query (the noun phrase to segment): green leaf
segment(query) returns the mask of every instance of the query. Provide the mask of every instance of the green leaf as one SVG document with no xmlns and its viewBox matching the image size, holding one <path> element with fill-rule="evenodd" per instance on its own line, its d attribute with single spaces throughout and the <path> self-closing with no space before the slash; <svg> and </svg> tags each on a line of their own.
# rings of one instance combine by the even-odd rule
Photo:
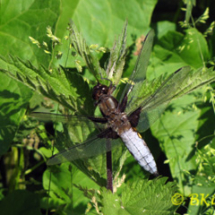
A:
<svg viewBox="0 0 215 215">
<path fill-rule="evenodd" d="M 0 54 L 6 57 L 10 55 L 17 56 L 23 59 L 28 60 L 37 65 L 42 64 L 48 66 L 50 58 L 45 54 L 43 50 L 38 48 L 29 41 L 29 36 L 31 36 L 42 41 L 46 41 L 46 27 L 49 25 L 54 25 L 57 21 L 58 17 L 60 13 L 60 1 L 56 0 L 49 0 L 45 1 L 39 0 L 31 0 L 27 1 L 19 0 L 15 1 L 12 5 L 10 0 L 6 0 L 1 3 L 1 5 L 0 42 L 1 49 Z"/>
<path fill-rule="evenodd" d="M 118 39 L 113 46 L 110 52 L 109 62 L 108 63 L 106 71 L 108 76 L 108 79 L 113 79 L 114 81 L 114 85 L 117 85 L 119 82 L 122 75 L 125 63 L 126 51 L 126 41 L 127 33 L 126 35 L 127 27 L 127 22 L 126 22 L 123 29 L 121 34 Z"/>
<path fill-rule="evenodd" d="M 159 40 L 170 31 L 170 32 L 175 31 L 176 31 L 176 24 L 172 22 L 166 21 L 161 21 L 156 23 L 157 27 L 157 36 Z"/>
<path fill-rule="evenodd" d="M 69 28 L 70 32 L 71 43 L 73 47 L 78 53 L 85 62 L 85 63 L 87 67 L 94 76 L 98 82 L 101 78 L 98 77 L 102 75 L 100 74 L 104 74 L 104 70 L 100 67 L 98 60 L 96 60 L 93 56 L 90 51 L 90 49 L 87 45 L 85 41 L 79 32 L 78 32 L 76 27 L 72 21 L 71 20 Z"/>
<path fill-rule="evenodd" d="M 172 71 L 176 71 L 179 68 L 188 65 L 195 69 L 202 67 L 206 64 L 204 63 L 209 57 L 209 53 L 207 44 L 205 39 L 202 34 L 195 29 L 190 29 L 186 31 L 186 35 L 182 35 L 181 33 L 173 31 L 168 31 L 158 42 L 154 47 L 154 55 L 152 55 L 151 62 L 153 62 L 149 65 L 148 74 L 148 79 L 152 79 L 162 74 L 168 73 Z"/>
<path fill-rule="evenodd" d="M 73 165 L 65 163 L 59 166 L 54 166 L 48 170 L 45 171 L 43 177 L 43 185 L 45 190 L 50 190 L 49 192 L 50 198 L 44 197 L 41 202 L 42 204 L 42 208 L 46 209 L 51 208 L 59 208 L 60 211 L 65 211 L 77 213 L 82 213 L 86 210 L 89 199 L 84 196 L 81 189 L 78 188 L 78 186 L 82 187 L 86 190 L 87 189 L 92 189 L 92 188 L 96 189 L 100 188 L 94 182 L 80 171 Z"/>
<path fill-rule="evenodd" d="M 173 177 L 179 179 L 179 186 L 181 191 L 186 195 L 190 193 L 190 189 L 189 186 L 186 186 L 187 174 L 192 171 L 195 172 L 197 167 L 196 165 L 195 156 L 192 156 L 191 152 L 192 152 L 195 139 L 194 133 L 197 128 L 197 122 L 199 115 L 199 111 L 192 108 L 193 103 L 197 101 L 196 97 L 192 95 L 188 95 L 179 99 L 172 103 L 169 109 L 151 128 L 154 136 L 159 139 L 163 150 L 164 150 L 167 157 L 171 172 Z M 174 126 L 172 125 L 174 121 Z"/>
<path fill-rule="evenodd" d="M 186 35 L 181 45 L 181 49 L 182 47 L 183 49 L 180 54 L 181 57 L 186 63 L 195 68 L 198 68 L 206 65 L 204 63 L 208 61 L 210 57 L 208 47 L 208 45 L 204 36 L 195 28 L 191 28 L 191 29 L 186 30 Z"/>
<path fill-rule="evenodd" d="M 176 190 L 175 184 L 168 182 L 166 185 L 165 183 L 167 179 L 165 178 L 159 178 L 151 181 L 145 180 L 139 180 L 128 185 L 125 184 L 123 189 L 120 191 L 122 192 L 121 196 L 118 196 L 117 193 L 112 194 L 111 192 L 103 189 L 102 196 L 102 202 L 103 206 L 102 211 L 105 214 L 136 215 L 146 213 L 147 215 L 154 214 L 173 214 L 176 208 L 172 205 L 171 198 Z M 152 207 L 152 205 L 156 205 L 156 207 Z"/>
<path fill-rule="evenodd" d="M 73 111 L 82 110 L 83 112 L 93 110 L 88 104 L 88 100 L 91 100 L 90 94 L 88 86 L 80 75 L 77 74 L 63 68 L 62 67 L 60 71 L 56 69 L 49 71 L 43 67 L 36 68 L 29 62 L 26 63 L 19 59 L 11 57 L 10 61 L 7 61 L 3 58 L 0 59 L 0 64 L 1 66 L 0 71 L 3 72 L 12 78 L 16 80 L 21 82 L 30 88 L 37 91 L 47 97 L 59 103 Z"/>
<path fill-rule="evenodd" d="M 128 45 L 132 43 L 134 36 L 138 37 L 142 34 L 146 35 L 150 26 L 155 25 L 151 22 L 152 12 L 158 0 L 148 1 L 129 0 L 125 2 L 110 0 L 90 2 L 85 0 L 81 1 L 61 0 L 63 1 L 49 0 L 45 1 L 39 0 L 32 0 L 25 2 L 19 0 L 14 2 L 4 0 L 1 5 L 0 41 L 1 55 L 19 56 L 20 60 L 15 57 L 11 60 L 1 60 L 0 68 L 32 89 L 37 90 L 50 98 L 75 111 L 92 114 L 94 110 L 89 88 L 84 79 L 76 74 L 69 68 L 74 67 L 76 58 L 71 55 L 69 47 L 71 41 L 63 39 L 69 32 L 65 29 L 71 17 L 89 46 L 93 44 L 111 47 L 116 37 L 121 31 L 124 21 L 128 20 Z M 154 133 L 158 134 L 161 147 L 167 154 L 173 175 L 179 182 L 181 191 L 186 183 L 187 194 L 190 190 L 189 185 L 195 192 L 195 186 L 190 183 L 196 172 L 202 173 L 206 177 L 195 177 L 195 183 L 204 182 L 209 174 L 213 174 L 213 168 L 214 159 L 206 157 L 208 162 L 204 162 L 204 171 L 199 171 L 200 167 L 194 162 L 197 154 L 194 146 L 198 137 L 204 138 L 204 130 L 207 130 L 206 135 L 213 131 L 212 112 L 206 117 L 204 112 L 194 111 L 191 107 L 192 101 L 196 101 L 196 94 L 187 96 L 172 104 L 161 119 L 168 125 L 168 130 L 162 129 L 163 124 L 159 123 Z M 156 35 L 159 40 L 156 44 L 152 57 L 150 69 L 147 75 L 149 88 L 154 83 L 152 91 L 161 85 L 163 80 L 151 81 L 156 77 L 166 73 L 170 74 L 179 68 L 188 65 L 195 69 L 191 76 L 191 84 L 186 76 L 185 83 L 180 78 L 181 89 L 175 93 L 180 96 L 210 79 L 212 81 L 214 75 L 211 68 L 205 71 L 201 68 L 209 58 L 213 58 L 209 54 L 206 41 L 198 31 L 194 29 L 187 30 L 184 35 L 175 31 L 177 24 L 164 22 L 158 24 L 158 31 Z M 106 214 L 127 214 L 132 213 L 136 214 L 141 213 L 145 208 L 149 211 L 158 205 L 165 210 L 161 214 L 173 214 L 174 210 L 170 203 L 170 194 L 160 203 L 154 202 L 159 194 L 165 195 L 160 190 L 165 183 L 158 183 L 157 192 L 147 180 L 140 184 L 140 188 L 134 183 L 129 186 L 123 184 L 121 188 L 123 193 L 121 197 L 115 194 L 103 192 L 104 211 L 111 212 Z M 76 184 L 86 181 L 86 186 L 95 188 L 92 181 L 79 171 L 80 176 L 67 168 L 62 167 L 63 174 L 61 176 L 57 171 L 61 171 L 61 168 L 56 168 L 56 173 L 54 177 L 54 191 L 52 191 L 51 206 L 55 213 L 63 214 L 68 213 L 84 214 L 88 199 L 83 198 L 83 187 L 76 190 L 70 196 L 71 180 Z M 13 87 L 4 85 L 9 81 L 2 75 L 2 82 L 4 107 L 2 111 L 9 112 L 9 117 L 4 113 L 3 124 L 9 119 L 9 123 L 16 125 L 15 129 L 8 129 L 9 140 L 5 139 L 3 146 L 7 144 L 13 136 L 21 117 L 11 116 L 14 106 L 16 112 L 20 107 L 22 116 L 24 114 L 23 107 L 17 104 L 16 95 L 5 99 L 4 95 L 15 95 L 22 85 L 11 81 Z M 103 178 L 105 157 L 99 156 L 89 161 L 90 165 L 95 173 L 90 175 L 95 179 Z M 113 161 L 114 171 L 120 171 L 126 155 L 120 149 L 113 152 L 116 159 Z M 47 26 L 51 26 L 53 34 L 61 39 L 61 45 L 54 47 L 49 38 L 45 36 Z M 43 48 L 38 48 L 30 42 L 29 35 L 41 42 L 46 41 L 51 55 L 45 54 Z M 76 139 L 81 141 L 84 136 L 82 130 L 73 128 L 73 138 L 76 134 Z M 190 18 L 195 0 L 188 1 L 186 19 Z M 201 152 L 206 153 L 203 149 L 206 144 L 213 142 L 212 137 L 198 145 Z M 94 78 L 84 69 L 82 75 L 90 81 Z M 58 50 L 63 51 L 63 57 L 59 60 L 55 58 Z M 211 129 L 205 128 L 195 136 L 197 129 L 204 127 L 206 122 Z M 131 63 L 135 61 L 134 57 L 130 55 L 131 60 L 126 61 L 131 72 Z M 162 96 L 169 99 L 173 97 L 173 92 L 168 92 Z M 45 189 L 49 189 L 47 181 L 50 177 L 44 177 Z M 101 58 L 101 54 L 93 53 L 94 60 Z M 23 87 L 22 94 L 26 95 L 29 91 Z M 120 70 L 124 65 L 123 59 L 118 66 Z M 39 67 L 40 63 L 44 66 L 36 70 L 32 65 Z M 47 202 L 42 202 L 44 208 L 48 208 Z M 184 170 L 191 170 L 190 172 L 179 174 Z M 132 181 L 136 181 L 137 175 L 133 175 Z M 197 121 L 198 116 L 202 117 L 202 122 Z M 213 43 L 213 38 L 208 38 L 209 42 Z M 172 136 L 167 138 L 169 130 Z M 25 62 L 30 59 L 31 65 Z M 129 165 L 127 171 L 132 172 Z M 19 200 L 19 196 L 15 196 L 15 200 Z M 63 65 L 58 71 L 59 64 Z M 101 59 L 101 66 L 105 59 Z M 33 176 L 40 176 L 36 172 Z M 202 183 L 205 189 L 207 184 Z M 98 69 L 100 64 L 96 61 Z M 126 183 L 131 183 L 127 178 Z M 35 186 L 29 187 L 36 190 Z M 25 101 L 29 100 L 27 95 Z M 146 92 L 151 92 L 148 88 Z M 118 157 L 122 154 L 122 159 Z M 20 168 L 17 163 L 16 168 Z M 170 208 L 166 213 L 166 208 Z M 9 94 L 6 90 L 10 90 Z M 139 93 L 137 89 L 136 95 Z M 143 210 L 139 212 L 139 208 Z"/>
<path fill-rule="evenodd" d="M 25 112 L 25 109 L 32 95 L 32 91 L 30 90 L 22 84 L 15 81 L 3 74 L 0 74 L 0 93 L 1 91 L 0 98 L 0 119 L 1 117 L 0 126 L 0 155 L 2 155 L 7 152 L 11 144 L 17 130 L 20 122 Z"/>
<path fill-rule="evenodd" d="M 213 213 L 213 208 L 211 207 L 214 203 L 214 194 L 215 188 L 214 183 L 213 181 L 213 186 L 207 187 L 209 186 L 195 186 L 195 184 L 192 188 L 192 192 L 190 196 L 190 202 L 189 207 L 188 209 L 190 214 L 208 214 Z M 208 179 L 204 179 L 204 181 L 206 180 Z"/>
<path fill-rule="evenodd" d="M 62 38 L 69 35 L 66 29 L 69 19 L 72 19 L 77 26 L 80 32 L 84 37 L 88 45 L 97 44 L 104 47 L 110 47 L 112 46 L 117 34 L 119 34 L 126 19 L 128 21 L 128 44 L 130 44 L 133 40 L 131 35 L 135 35 L 139 36 L 144 33 L 146 34 L 149 29 L 150 22 L 153 10 L 157 2 L 157 0 L 150 1 L 146 0 L 140 2 L 137 0 L 129 0 L 125 2 L 119 2 L 112 0 L 100 0 L 96 1 L 92 4 L 86 0 L 82 1 L 77 1 L 63 0 L 61 6 L 61 15 L 54 31 L 56 36 L 60 38 L 63 42 L 62 46 L 55 49 L 63 51 L 63 56 L 57 63 L 53 56 L 52 60 L 55 66 L 61 65 L 70 67 L 74 67 L 74 58 L 72 58 L 68 52 L 69 43 Z M 68 13 L 68 8 L 72 8 L 70 9 Z"/>
<path fill-rule="evenodd" d="M 198 120 L 198 129 L 196 133 L 196 139 L 198 142 L 198 148 L 199 150 L 203 150 L 202 154 L 209 153 L 203 148 L 210 143 L 210 146 L 214 148 L 214 132 L 215 120 L 214 111 L 212 107 L 210 102 L 205 102 L 197 105 L 200 111 L 200 116 Z M 214 94 L 210 95 L 213 96 L 213 95 Z M 207 175 L 209 174 L 208 172 Z"/>
<path fill-rule="evenodd" d="M 98 139 L 91 142 L 85 144 L 86 140 L 90 139 L 91 136 L 95 138 L 97 133 L 94 129 L 93 123 L 91 122 L 87 123 L 83 122 L 82 124 L 81 122 L 69 127 L 69 131 L 65 128 L 63 133 L 58 132 L 55 145 L 59 151 L 64 151 L 64 153 L 54 157 L 47 162 L 48 165 L 52 165 L 58 163 L 71 161 L 83 172 L 90 178 L 94 180 L 95 182 L 101 186 L 106 186 L 106 140 L 104 139 Z M 121 140 L 115 140 L 111 141 L 112 147 L 112 157 L 113 173 L 113 177 L 116 177 L 119 173 L 125 160 L 126 154 L 126 148 L 121 144 Z M 79 148 L 75 148 L 71 151 L 64 150 L 68 148 L 76 145 L 76 143 L 85 143 Z"/>
</svg>

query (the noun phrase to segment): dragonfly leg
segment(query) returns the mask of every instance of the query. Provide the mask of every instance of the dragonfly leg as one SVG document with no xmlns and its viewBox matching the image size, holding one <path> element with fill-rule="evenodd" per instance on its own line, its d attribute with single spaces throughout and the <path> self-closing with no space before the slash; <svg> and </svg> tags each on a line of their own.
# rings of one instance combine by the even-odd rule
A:
<svg viewBox="0 0 215 215">
<path fill-rule="evenodd" d="M 101 123 L 107 123 L 107 119 L 102 117 L 94 117 L 88 116 L 87 118 L 94 122 Z"/>
<path fill-rule="evenodd" d="M 127 95 L 128 94 L 126 94 L 123 99 L 119 106 L 120 111 L 123 112 L 124 112 L 127 104 L 127 98 L 128 100 Z"/>
</svg>

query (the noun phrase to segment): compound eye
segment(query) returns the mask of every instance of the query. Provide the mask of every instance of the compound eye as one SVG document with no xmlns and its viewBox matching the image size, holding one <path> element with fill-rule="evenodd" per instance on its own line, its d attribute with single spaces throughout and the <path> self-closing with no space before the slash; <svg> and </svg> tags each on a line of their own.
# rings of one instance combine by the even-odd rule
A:
<svg viewBox="0 0 215 215">
<path fill-rule="evenodd" d="M 101 91 L 102 91 L 103 94 L 107 94 L 107 88 L 105 87 L 103 87 Z"/>
</svg>

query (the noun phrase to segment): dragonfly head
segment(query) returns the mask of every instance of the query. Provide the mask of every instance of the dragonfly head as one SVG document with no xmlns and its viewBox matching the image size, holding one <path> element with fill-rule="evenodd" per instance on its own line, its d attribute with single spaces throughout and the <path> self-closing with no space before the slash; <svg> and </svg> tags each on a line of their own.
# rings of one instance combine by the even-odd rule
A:
<svg viewBox="0 0 215 215">
<path fill-rule="evenodd" d="M 105 85 L 103 85 L 99 83 L 93 88 L 93 91 L 92 96 L 95 101 L 98 101 L 102 95 L 107 94 L 109 90 L 109 87 Z"/>
</svg>

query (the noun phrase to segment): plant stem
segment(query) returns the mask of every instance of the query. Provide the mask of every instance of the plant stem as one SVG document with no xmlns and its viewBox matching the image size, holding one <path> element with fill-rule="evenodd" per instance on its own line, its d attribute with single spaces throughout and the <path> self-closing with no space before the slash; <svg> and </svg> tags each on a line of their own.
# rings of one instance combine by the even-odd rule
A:
<svg viewBox="0 0 215 215">
<path fill-rule="evenodd" d="M 111 143 L 110 139 L 107 139 L 106 144 L 107 149 L 106 158 L 107 175 L 107 189 L 111 190 L 111 192 L 113 192 L 113 188 L 112 175 L 112 156 L 110 148 L 111 150 Z"/>
</svg>

